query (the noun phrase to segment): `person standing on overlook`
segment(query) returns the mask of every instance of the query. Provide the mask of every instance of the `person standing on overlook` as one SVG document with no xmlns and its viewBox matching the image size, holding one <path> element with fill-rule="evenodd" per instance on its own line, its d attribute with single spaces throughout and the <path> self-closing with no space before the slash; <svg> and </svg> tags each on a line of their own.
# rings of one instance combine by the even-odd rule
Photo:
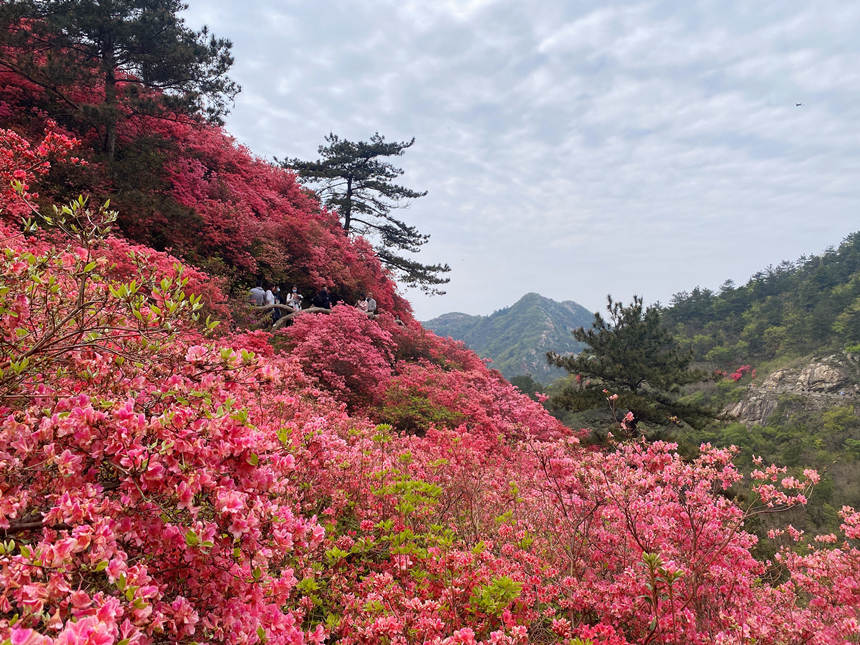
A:
<svg viewBox="0 0 860 645">
<path fill-rule="evenodd" d="M 272 292 L 274 301 L 273 304 L 277 305 L 282 304 L 281 291 L 279 285 L 274 285 L 271 290 Z M 277 322 L 281 315 L 281 310 L 275 306 L 272 311 L 272 319 L 273 323 Z"/>
<path fill-rule="evenodd" d="M 329 293 L 326 287 L 324 285 L 316 294 L 313 300 L 313 304 L 318 307 L 326 309 L 331 309 L 331 302 Z"/>
<path fill-rule="evenodd" d="M 263 306 L 265 301 L 265 297 L 266 293 L 262 286 L 260 282 L 258 282 L 257 285 L 252 288 L 249 293 L 249 300 L 252 305 L 259 306 Z"/>
<path fill-rule="evenodd" d="M 274 290 L 277 287 L 273 287 L 271 283 L 266 283 L 264 295 L 264 306 L 268 307 L 276 303 L 276 298 Z M 274 324 L 276 317 L 276 308 L 273 307 L 271 310 L 264 315 L 264 320 L 266 316 L 271 319 L 271 324 Z"/>
<path fill-rule="evenodd" d="M 286 304 L 293 308 L 293 309 L 297 311 L 301 309 L 301 303 L 303 296 L 299 294 L 296 286 L 293 286 L 291 291 L 288 295 L 286 300 Z"/>
</svg>

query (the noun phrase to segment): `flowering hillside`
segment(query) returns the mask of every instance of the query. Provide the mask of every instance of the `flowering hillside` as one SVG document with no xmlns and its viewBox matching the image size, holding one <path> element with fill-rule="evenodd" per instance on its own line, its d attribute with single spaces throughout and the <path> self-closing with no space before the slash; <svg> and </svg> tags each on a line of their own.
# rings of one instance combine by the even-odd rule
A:
<svg viewBox="0 0 860 645">
<path fill-rule="evenodd" d="M 236 297 L 260 278 L 285 285 L 297 284 L 304 293 L 328 286 L 347 302 L 354 302 L 361 293 L 372 292 L 380 309 L 411 320 L 410 304 L 398 294 L 367 240 L 345 236 L 336 214 L 326 211 L 312 195 L 300 187 L 292 173 L 255 157 L 221 128 L 201 123 L 197 118 L 181 115 L 160 118 L 131 113 L 118 125 L 119 156 L 108 163 L 99 153 L 100 137 L 98 130 L 62 113 L 62 121 L 46 117 L 56 110 L 50 92 L 0 67 L 0 128 L 16 131 L 6 136 L 25 137 L 35 141 L 49 133 L 46 145 L 53 145 L 50 139 L 63 136 L 77 140 L 76 152 L 81 161 L 43 169 L 43 198 L 66 201 L 70 190 L 108 197 L 119 213 L 118 227 L 127 238 L 161 251 L 168 251 L 219 278 L 225 292 Z M 65 90 L 85 103 L 99 94 L 99 88 L 90 86 Z M 21 206 L 10 206 L 15 215 Z M 5 180 L 0 190 L 9 188 Z"/>
<path fill-rule="evenodd" d="M 388 315 L 372 321 L 350 307 L 336 307 L 331 314 L 304 314 L 283 333 L 223 331 L 205 316 L 225 297 L 206 275 L 166 254 L 113 236 L 114 212 L 81 199 L 55 212 L 31 212 L 37 177 L 72 163 L 76 142 L 54 131 L 35 144 L 5 130 L 0 133 L 0 181 L 15 188 L 0 193 L 0 315 L 0 643 L 24 644 L 263 643 L 725 643 L 857 643 L 860 602 L 860 513 L 845 507 L 839 534 L 806 536 L 790 527 L 772 537 L 782 545 L 772 561 L 756 561 L 750 553 L 757 539 L 745 529 L 752 517 L 803 504 L 818 473 L 791 474 L 763 463 L 751 476 L 755 499 L 735 500 L 731 490 L 743 477 L 732 464 L 735 451 L 703 445 L 696 460 L 683 461 L 670 443 L 621 442 L 608 452 L 583 449 L 575 436 L 462 347 Z M 32 218 L 24 233 L 14 219 L 30 210 Z"/>
</svg>

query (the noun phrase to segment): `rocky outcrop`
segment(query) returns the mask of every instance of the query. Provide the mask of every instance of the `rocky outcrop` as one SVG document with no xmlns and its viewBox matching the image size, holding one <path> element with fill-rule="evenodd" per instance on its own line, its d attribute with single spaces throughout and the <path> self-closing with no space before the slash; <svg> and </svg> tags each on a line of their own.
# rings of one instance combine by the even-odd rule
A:
<svg viewBox="0 0 860 645">
<path fill-rule="evenodd" d="M 857 381 L 857 361 L 850 355 L 839 355 L 835 354 L 818 359 L 799 367 L 780 369 L 769 375 L 761 384 L 760 389 L 772 392 L 813 393 L 824 393 L 837 394 L 844 393 L 857 394 L 860 389 L 860 385 Z"/>
<path fill-rule="evenodd" d="M 724 412 L 742 423 L 764 425 L 781 404 L 783 409 L 795 407 L 807 410 L 823 410 L 848 403 L 860 404 L 860 356 L 847 354 L 835 354 L 814 359 L 802 364 L 777 370 L 769 375 L 758 385 L 751 385 L 742 400 L 727 407 Z"/>
</svg>

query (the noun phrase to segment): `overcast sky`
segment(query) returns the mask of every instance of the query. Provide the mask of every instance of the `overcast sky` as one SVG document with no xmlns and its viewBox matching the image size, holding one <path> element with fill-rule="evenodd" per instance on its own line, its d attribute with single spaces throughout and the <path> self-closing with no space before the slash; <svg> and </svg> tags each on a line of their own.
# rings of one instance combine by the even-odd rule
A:
<svg viewBox="0 0 860 645">
<path fill-rule="evenodd" d="M 607 292 L 624 301 L 637 293 L 652 303 L 698 285 L 716 289 L 728 277 L 741 283 L 763 267 L 836 245 L 860 224 L 860 2 L 686 0 L 682 2 L 625 2 L 545 0 L 316 0 L 190 0 L 187 22 L 233 39 L 236 62 L 230 75 L 243 86 L 226 128 L 259 156 L 316 158 L 316 148 L 330 131 L 350 139 L 366 139 L 377 130 L 390 140 L 417 139 L 398 161 L 406 171 L 402 183 L 430 193 L 399 214 L 432 237 L 418 258 L 427 263 L 448 262 L 453 269 L 447 295 L 428 298 L 415 291 L 406 292 L 420 320 L 451 311 L 488 315 L 532 290 L 557 300 L 572 299 L 593 310 L 603 307 Z"/>
</svg>

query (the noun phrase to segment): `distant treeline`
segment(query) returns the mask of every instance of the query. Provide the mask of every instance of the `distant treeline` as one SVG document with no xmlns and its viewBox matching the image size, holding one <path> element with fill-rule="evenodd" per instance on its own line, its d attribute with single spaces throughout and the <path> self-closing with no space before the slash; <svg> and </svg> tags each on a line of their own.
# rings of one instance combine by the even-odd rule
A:
<svg viewBox="0 0 860 645">
<path fill-rule="evenodd" d="M 729 366 L 743 362 L 760 362 L 780 356 L 835 350 L 860 351 L 860 231 L 850 234 L 836 249 L 831 248 L 819 256 L 805 256 L 794 262 L 785 262 L 756 273 L 744 286 L 736 286 L 729 280 L 716 292 L 700 288 L 675 294 L 663 312 L 664 323 L 676 334 L 691 343 L 696 359 Z"/>
</svg>

